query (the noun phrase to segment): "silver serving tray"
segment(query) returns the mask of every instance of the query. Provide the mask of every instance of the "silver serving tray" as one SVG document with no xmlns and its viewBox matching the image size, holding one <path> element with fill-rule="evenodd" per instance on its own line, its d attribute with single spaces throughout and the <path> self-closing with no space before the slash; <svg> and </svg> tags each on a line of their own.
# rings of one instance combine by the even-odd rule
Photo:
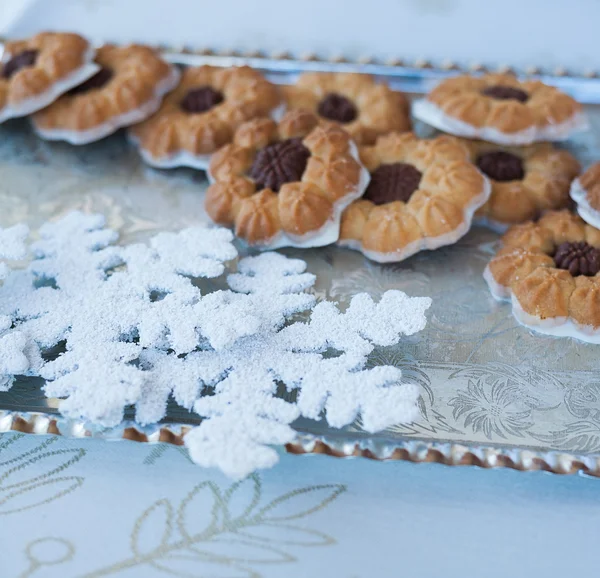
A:
<svg viewBox="0 0 600 578">
<path fill-rule="evenodd" d="M 390 364 L 402 368 L 406 379 L 421 387 L 420 418 L 413 424 L 398 426 L 375 435 L 362 432 L 359 423 L 343 430 L 333 430 L 323 421 L 299 420 L 295 425 L 299 438 L 287 449 L 295 453 L 316 452 L 340 456 L 361 455 L 376 458 L 536 469 L 565 473 L 583 471 L 600 477 L 600 346 L 535 334 L 518 325 L 511 315 L 510 305 L 493 301 L 482 277 L 483 268 L 494 253 L 499 235 L 483 228 L 475 228 L 454 246 L 418 255 L 398 265 L 379 265 L 369 262 L 361 254 L 332 246 L 320 249 L 282 251 L 308 261 L 309 270 L 317 275 L 316 294 L 346 304 L 355 293 L 366 291 L 377 298 L 386 289 L 400 289 L 411 295 L 430 295 L 433 299 L 427 329 L 396 346 L 375 351 L 371 364 Z M 209 220 L 202 206 L 207 181 L 203 173 L 185 169 L 161 171 L 146 167 L 121 133 L 83 148 L 36 139 L 25 120 L 0 125 L 0 226 L 26 221 L 34 228 L 44 221 L 75 209 L 105 213 L 110 226 L 121 230 L 123 242 L 143 239 L 160 230 L 171 230 Z M 13 429 L 28 432 L 180 443 L 186 428 L 199 423 L 199 418 L 172 404 L 164 423 L 142 429 L 129 419 L 113 430 L 93 430 L 84 423 L 63 419 L 58 411 L 59 400 L 44 398 L 37 379 L 22 378 L 8 393 L 0 393 L 0 432 Z M 349 69 L 378 73 L 398 88 L 421 91 L 448 72 L 358 65 L 221 57 L 170 53 L 169 59 L 182 63 L 229 65 L 250 62 L 279 82 L 291 82 L 302 69 Z M 587 106 L 593 129 L 565 145 L 586 165 L 600 155 L 600 106 Z M 553 77 L 546 79 L 590 103 L 600 103 L 598 79 Z M 415 127 L 423 135 L 432 133 L 424 126 Z"/>
</svg>

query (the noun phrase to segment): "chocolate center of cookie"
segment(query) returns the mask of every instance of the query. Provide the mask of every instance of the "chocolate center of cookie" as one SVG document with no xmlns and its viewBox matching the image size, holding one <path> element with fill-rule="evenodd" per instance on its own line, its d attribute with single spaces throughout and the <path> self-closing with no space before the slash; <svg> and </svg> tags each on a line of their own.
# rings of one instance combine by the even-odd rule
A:
<svg viewBox="0 0 600 578">
<path fill-rule="evenodd" d="M 563 242 L 557 249 L 554 255 L 554 260 L 557 267 L 568 271 L 573 276 L 585 275 L 586 276 L 593 276 L 600 272 L 600 250 L 592 246 L 585 242 Z"/>
<path fill-rule="evenodd" d="M 69 95 L 76 95 L 85 93 L 94 90 L 100 89 L 106 85 L 112 78 L 114 74 L 112 70 L 108 68 L 102 67 L 98 72 L 83 83 L 75 87 L 68 92 Z"/>
<path fill-rule="evenodd" d="M 4 64 L 2 71 L 2 77 L 6 79 L 12 77 L 15 73 L 24 68 L 30 67 L 35 64 L 38 54 L 38 50 L 25 50 L 17 54 Z"/>
<path fill-rule="evenodd" d="M 371 175 L 370 183 L 363 197 L 378 205 L 396 201 L 400 201 L 407 202 L 415 191 L 418 189 L 422 173 L 412 165 L 404 163 L 395 163 L 393 164 L 384 164 L 377 168 Z"/>
<path fill-rule="evenodd" d="M 311 153 L 302 143 L 301 138 L 293 138 L 269 145 L 258 152 L 248 174 L 255 181 L 257 190 L 268 188 L 277 192 L 284 183 L 300 181 Z"/>
<path fill-rule="evenodd" d="M 186 112 L 191 113 L 203 113 L 224 101 L 224 97 L 222 93 L 208 86 L 201 87 L 189 90 L 186 95 L 180 103 L 180 107 Z"/>
<path fill-rule="evenodd" d="M 516 100 L 522 103 L 526 102 L 529 98 L 529 95 L 524 91 L 514 87 L 498 85 L 494 85 L 486 88 L 481 91 L 483 95 L 499 100 Z"/>
<path fill-rule="evenodd" d="M 319 103 L 317 111 L 320 116 L 340 123 L 349 123 L 356 119 L 358 113 L 356 107 L 352 101 L 341 95 L 336 93 L 329 93 Z"/>
<path fill-rule="evenodd" d="M 507 152 L 501 151 L 485 153 L 477 158 L 476 163 L 477 167 L 487 176 L 496 181 L 503 182 L 517 180 L 522 180 L 524 176 L 524 171 L 522 159 L 517 156 Z"/>
</svg>

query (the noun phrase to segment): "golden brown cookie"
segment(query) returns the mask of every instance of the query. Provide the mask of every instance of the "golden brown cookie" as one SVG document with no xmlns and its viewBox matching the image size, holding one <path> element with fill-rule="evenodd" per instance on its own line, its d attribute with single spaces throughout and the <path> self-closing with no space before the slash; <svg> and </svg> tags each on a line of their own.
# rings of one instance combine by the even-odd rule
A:
<svg viewBox="0 0 600 578">
<path fill-rule="evenodd" d="M 470 159 L 491 182 L 492 190 L 489 201 L 475 213 L 476 222 L 491 226 L 494 230 L 505 231 L 508 226 L 524 222 L 539 217 L 544 211 L 565 208 L 569 203 L 569 186 L 580 170 L 579 162 L 567 151 L 557 149 L 548 143 L 539 143 L 524 147 L 509 147 L 478 141 L 462 140 L 470 153 Z"/>
<path fill-rule="evenodd" d="M 231 142 L 235 131 L 241 124 L 251 119 L 270 115 L 281 103 L 281 96 L 278 88 L 266 80 L 259 72 L 248 67 L 221 68 L 210 66 L 185 68 L 179 87 L 165 98 L 158 112 L 149 119 L 129 130 L 132 140 L 138 144 L 142 157 L 148 164 L 160 168 L 172 168 L 178 166 L 206 169 L 209 163 L 210 155 L 223 146 Z"/>
<path fill-rule="evenodd" d="M 24 40 L 5 42 L 0 69 L 0 123 L 10 118 L 25 116 L 49 105 L 62 94 L 84 81 L 97 72 L 98 67 L 92 63 L 95 51 L 87 40 L 76 34 L 45 32 Z"/>
<path fill-rule="evenodd" d="M 573 181 L 570 193 L 571 197 L 577 204 L 577 210 L 580 216 L 588 223 L 596 228 L 600 228 L 600 162 L 597 162 L 586 170 L 581 176 Z"/>
<path fill-rule="evenodd" d="M 344 128 L 358 144 L 373 144 L 378 136 L 394 131 L 401 132 L 411 130 L 408 101 L 403 93 L 392 91 L 386 84 L 376 83 L 372 77 L 362 74 L 336 73 L 306 73 L 300 76 L 296 85 L 282 87 L 288 109 L 305 109 L 316 113 L 328 122 L 335 122 Z"/>
<path fill-rule="evenodd" d="M 393 133 L 379 138 L 374 146 L 360 148 L 360 157 L 372 177 L 363 198 L 350 205 L 343 215 L 339 244 L 358 250 L 371 259 L 380 262 L 395 262 L 403 260 L 420 251 L 453 244 L 469 230 L 474 212 L 489 199 L 491 185 L 469 160 L 469 153 L 466 146 L 453 137 L 441 136 L 434 139 L 420 139 L 412 133 Z"/>
<path fill-rule="evenodd" d="M 567 139 L 572 133 L 587 128 L 587 123 L 580 104 L 564 93 L 537 80 L 519 81 L 515 76 L 504 74 L 490 74 L 481 76 L 456 76 L 443 81 L 424 98 L 414 103 L 413 114 L 420 120 L 438 129 L 453 135 L 479 139 L 505 145 L 524 145 L 542 141 L 558 141 Z"/>
<path fill-rule="evenodd" d="M 522 324 L 536 331 L 556 336 L 573 337 L 587 342 L 600 344 L 600 231 L 566 210 L 548 212 L 537 222 L 530 222 L 512 227 L 503 238 L 503 247 L 487 266 L 484 275 L 493 296 L 497 299 L 511 299 L 514 317 Z"/>
<path fill-rule="evenodd" d="M 145 119 L 157 111 L 165 94 L 174 89 L 180 78 L 179 70 L 162 60 L 157 53 L 148 47 L 137 45 L 119 47 L 106 44 L 97 51 L 95 62 L 101 68 L 95 75 L 63 95 L 49 107 L 35 114 L 33 118 L 34 129 L 40 137 L 50 140 L 64 140 L 76 145 L 86 144 L 105 137 L 122 127 L 132 125 Z"/>
<path fill-rule="evenodd" d="M 332 125 L 321 126 L 317 116 L 305 110 L 287 112 L 279 123 L 267 118 L 251 120 L 238 128 L 231 143 L 214 154 L 210 163 L 209 176 L 213 182 L 206 193 L 205 208 L 215 223 L 235 227 L 236 235 L 252 245 L 265 249 L 272 249 L 285 246 L 306 247 L 322 246 L 335 242 L 338 238 L 341 212 L 355 199 L 361 196 L 368 184 L 368 174 L 359 161 L 355 145 L 346 132 Z"/>
</svg>

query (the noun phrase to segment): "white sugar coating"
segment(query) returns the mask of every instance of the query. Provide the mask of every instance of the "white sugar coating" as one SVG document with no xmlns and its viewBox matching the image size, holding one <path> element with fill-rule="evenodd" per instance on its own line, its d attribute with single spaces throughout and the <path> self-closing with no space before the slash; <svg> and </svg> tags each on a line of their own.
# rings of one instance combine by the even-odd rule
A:
<svg viewBox="0 0 600 578">
<path fill-rule="evenodd" d="M 267 410 L 262 403 L 256 405 L 255 395 L 269 397 L 275 393 L 278 382 L 285 383 L 288 390 L 299 389 L 299 395 L 295 410 L 305 417 L 319 419 L 323 411 L 331 427 L 342 427 L 351 423 L 361 414 L 366 431 L 377 431 L 415 418 L 418 393 L 414 386 L 397 387 L 401 382 L 401 371 L 393 367 L 365 368 L 367 358 L 376 345 L 390 345 L 398 342 L 402 335 L 411 335 L 425 327 L 425 311 L 431 304 L 430 298 L 410 298 L 400 291 L 388 291 L 377 304 L 366 294 L 355 295 L 346 313 L 340 313 L 333 303 L 319 302 L 307 323 L 296 322 L 278 331 L 240 340 L 232 347 L 222 352 L 203 351 L 193 355 L 186 371 L 200 376 L 201 382 L 215 386 L 214 396 L 200 398 L 194 405 L 194 411 L 208 419 L 199 426 L 193 436 L 186 436 L 185 441 L 193 457 L 205 466 L 216 466 L 234 477 L 243 477 L 273 457 L 262 448 L 263 443 L 285 443 L 293 438 L 293 430 L 288 425 L 297 415 L 283 402 L 270 404 Z M 277 436 L 276 442 L 263 442 L 265 421 L 270 423 L 269 436 Z M 245 424 L 239 439 L 234 436 L 240 424 Z M 248 454 L 251 450 L 257 461 L 253 466 Z M 239 452 L 241 446 L 247 456 L 241 461 Z M 249 443 L 249 439 L 255 441 L 256 455 Z M 211 445 L 215 438 L 220 440 L 218 447 Z M 247 399 L 247 393 L 252 393 L 252 404 Z M 335 357 L 328 356 L 328 352 L 340 353 Z"/>
<path fill-rule="evenodd" d="M 462 210 L 463 220 L 454 230 L 437 236 L 424 236 L 406 245 L 398 250 L 386 253 L 365 249 L 360 241 L 353 239 L 345 239 L 338 241 L 338 245 L 362 252 L 365 256 L 374 261 L 381 263 L 401 262 L 423 250 L 434 250 L 443 246 L 454 244 L 470 230 L 475 212 L 488 201 L 491 195 L 491 182 L 484 177 L 482 189 Z"/>
<path fill-rule="evenodd" d="M 12 227 L 4 229 L 0 228 L 0 258 L 13 259 L 21 259 L 25 257 L 26 253 L 26 249 L 25 240 L 29 233 L 28 227 L 22 224 L 19 224 Z"/>
<path fill-rule="evenodd" d="M 258 468 L 270 467 L 278 460 L 274 446 L 294 441 L 296 434 L 291 425 L 299 416 L 327 420 L 332 427 L 344 427 L 360 417 L 364 430 L 372 432 L 415 418 L 417 394 L 415 386 L 403 384 L 401 370 L 389 366 L 366 369 L 367 358 L 376 346 L 388 346 L 424 328 L 430 298 L 411 298 L 399 291 L 387 291 L 377 304 L 366 293 L 355 296 L 344 313 L 331 302 L 316 303 L 315 297 L 305 292 L 315 284 L 315 276 L 306 272 L 306 263 L 271 252 L 242 259 L 227 280 L 230 289 L 203 293 L 193 279 L 223 276 L 226 263 L 236 257 L 232 233 L 222 228 L 192 227 L 176 233 L 160 233 L 146 244 L 114 246 L 118 234 L 104 227 L 104 217 L 76 212 L 40 228 L 40 240 L 29 248 L 34 258 L 28 268 L 10 272 L 0 291 L 0 390 L 6 390 L 20 373 L 46 378 L 45 395 L 61 398 L 61 413 L 103 428 L 121 424 L 126 406 L 135 405 L 137 423 L 153 424 L 165 417 L 169 396 L 184 408 L 197 412 L 204 420 L 184 437 L 192 459 L 202 465 L 219 467 L 230 476 L 243 477 Z M 40 352 L 64 342 L 66 351 L 52 361 L 43 361 Z M 288 391 L 298 390 L 295 404 L 276 397 L 284 383 Z M 290 316 L 313 309 L 306 322 L 289 322 Z M 5 253 L 21 254 L 19 247 L 7 241 Z M 9 239 L 23 239 L 26 231 L 19 228 Z"/>
<path fill-rule="evenodd" d="M 522 325 L 539 333 L 559 337 L 569 337 L 589 343 L 600 344 L 600 328 L 596 328 L 591 325 L 585 325 L 577 322 L 569 317 L 555 317 L 545 318 L 527 313 L 509 287 L 502 285 L 496 281 L 488 264 L 483 275 L 493 297 L 500 301 L 511 301 L 513 317 Z"/>
<path fill-rule="evenodd" d="M 227 279 L 228 285 L 235 291 L 242 293 L 265 293 L 286 294 L 299 292 L 312 286 L 317 278 L 313 275 L 306 272 L 306 262 L 296 259 L 289 259 L 277 253 L 267 253 L 254 257 L 247 257 L 238 264 L 238 273 L 229 275 Z"/>
<path fill-rule="evenodd" d="M 590 225 L 596 228 L 600 228 L 600 210 L 599 210 L 591 205 L 588 198 L 588 191 L 583 187 L 579 178 L 577 178 L 572 182 L 570 190 L 570 195 L 577 205 L 577 211 L 580 217 Z"/>
<path fill-rule="evenodd" d="M 34 96 L 6 105 L 0 109 L 0 123 L 12 118 L 23 117 L 45 108 L 51 104 L 63 94 L 86 81 L 99 71 L 100 67 L 93 62 L 95 55 L 95 49 L 90 46 L 83 56 L 82 61 L 82 65 L 67 75 L 60 79 L 50 83 L 46 90 Z M 10 59 L 10 55 L 6 52 L 3 56 L 3 61 Z"/>
<path fill-rule="evenodd" d="M 198 170 L 208 171 L 212 154 L 195 154 L 186 150 L 182 149 L 168 155 L 159 156 L 155 156 L 142 146 L 139 140 L 132 131 L 128 131 L 127 135 L 130 142 L 137 148 L 142 159 L 149 166 L 160 169 L 171 169 L 181 167 L 187 167 Z M 271 111 L 270 116 L 278 123 L 284 115 L 285 111 L 285 105 L 284 103 Z"/>
<path fill-rule="evenodd" d="M 0 228 L 0 258 L 13 260 L 25 258 L 26 254 L 25 240 L 29 233 L 29 229 L 24 224 L 21 224 L 5 229 Z M 5 263 L 0 263 L 0 279 L 4 279 L 10 271 Z"/>
<path fill-rule="evenodd" d="M 339 240 L 342 213 L 351 203 L 363 196 L 370 182 L 370 174 L 362 164 L 356 143 L 351 142 L 349 148 L 351 156 L 358 164 L 360 168 L 359 179 L 355 186 L 342 197 L 335 202 L 330 216 L 320 228 L 309 231 L 302 235 L 296 235 L 281 229 L 271 238 L 254 247 L 259 250 L 274 250 L 286 247 L 305 248 L 323 247 L 332 244 Z M 210 184 L 217 182 L 208 170 L 207 177 Z"/>
<path fill-rule="evenodd" d="M 13 315 L 3 314 L 0 318 L 0 391 L 8 391 L 14 382 L 14 376 L 26 373 L 29 369 L 30 364 L 27 355 L 27 337 L 18 331 L 6 334 L 13 324 Z M 26 254 L 25 240 L 29 232 L 28 228 L 21 224 L 5 229 L 0 228 L 0 258 L 15 260 L 24 258 Z M 4 263 L 0 263 L 0 279 L 5 279 L 10 273 L 9 267 Z"/>
<path fill-rule="evenodd" d="M 575 133 L 584 131 L 589 128 L 589 123 L 584 113 L 576 113 L 564 122 L 531 127 L 518 132 L 509 133 L 503 132 L 493 127 L 476 127 L 447 114 L 439 107 L 425 98 L 413 102 L 412 113 L 419 120 L 439 130 L 454 135 L 474 139 L 479 139 L 506 146 L 519 146 L 531 144 L 535 142 L 556 141 L 565 141 Z"/>
<path fill-rule="evenodd" d="M 38 136 L 46 140 L 62 140 L 74 145 L 82 145 L 97 141 L 114 133 L 120 128 L 132 125 L 141 122 L 156 112 L 160 106 L 164 96 L 178 85 L 181 74 L 177 68 L 171 68 L 170 73 L 155 86 L 149 99 L 136 108 L 122 114 L 110 117 L 103 122 L 87 130 L 74 130 L 51 128 L 42 128 L 36 121 L 36 117 L 31 118 L 34 130 Z"/>
</svg>

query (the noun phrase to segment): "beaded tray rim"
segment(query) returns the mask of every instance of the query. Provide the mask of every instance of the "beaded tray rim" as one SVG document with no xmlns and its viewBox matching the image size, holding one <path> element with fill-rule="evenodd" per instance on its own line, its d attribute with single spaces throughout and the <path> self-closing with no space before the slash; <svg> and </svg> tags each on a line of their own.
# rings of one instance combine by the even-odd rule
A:
<svg viewBox="0 0 600 578">
<path fill-rule="evenodd" d="M 478 445 L 426 440 L 413 438 L 401 440 L 395 439 L 355 437 L 345 432 L 340 432 L 339 436 L 321 435 L 298 432 L 296 441 L 285 445 L 285 452 L 298 456 L 323 455 L 338 458 L 366 458 L 378 461 L 407 461 L 415 463 L 436 463 L 449 466 L 477 466 L 485 469 L 506 468 L 521 471 L 544 471 L 555 474 L 570 475 L 578 473 L 600 478 L 600 456 L 504 447 L 495 445 Z M 124 421 L 117 427 L 94 432 L 87 428 L 84 422 L 36 412 L 25 413 L 16 411 L 0 410 L 0 433 L 16 432 L 37 435 L 57 435 L 80 439 L 95 438 L 107 441 L 129 441 L 152 444 L 165 443 L 177 446 L 184 445 L 183 438 L 192 426 L 164 423 L 142 428 L 133 421 Z"/>
<path fill-rule="evenodd" d="M 283 73 L 289 78 L 290 74 L 312 71 L 345 72 L 356 72 L 385 78 L 393 88 L 408 92 L 425 94 L 435 83 L 447 77 L 460 74 L 510 73 L 521 77 L 534 78 L 567 91 L 584 104 L 600 104 L 600 71 L 590 71 L 580 74 L 574 74 L 562 67 L 557 67 L 551 70 L 534 65 L 523 68 L 519 68 L 503 65 L 493 66 L 476 63 L 464 67 L 450 61 L 437 65 L 428 60 L 420 59 L 409 61 L 398 58 L 383 61 L 369 57 L 353 60 L 340 56 L 325 58 L 313 53 L 304 54 L 297 57 L 285 51 L 268 54 L 258 50 L 245 52 L 231 51 L 216 52 L 209 48 L 194 48 L 184 45 L 177 46 L 162 44 L 148 45 L 159 52 L 168 61 L 174 64 L 197 66 L 204 64 L 223 67 L 247 65 L 267 73 L 276 81 L 277 75 Z M 0 35 L 0 56 L 4 49 L 4 43 L 9 39 Z"/>
</svg>

